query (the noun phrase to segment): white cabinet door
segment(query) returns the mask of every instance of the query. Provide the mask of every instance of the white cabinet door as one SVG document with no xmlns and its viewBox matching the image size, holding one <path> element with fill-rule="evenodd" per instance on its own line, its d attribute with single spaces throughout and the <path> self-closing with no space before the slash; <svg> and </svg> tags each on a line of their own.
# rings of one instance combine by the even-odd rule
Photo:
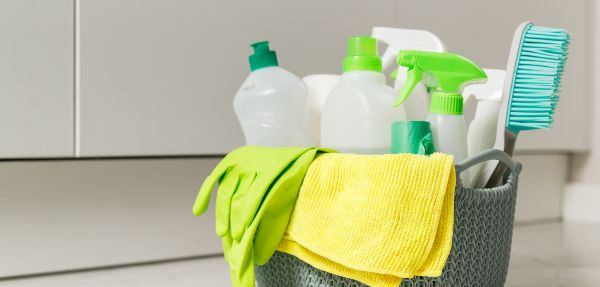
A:
<svg viewBox="0 0 600 287">
<path fill-rule="evenodd" d="M 222 154 L 243 143 L 242 134 L 232 109 L 233 96 L 249 72 L 248 58 L 251 41 L 270 40 L 277 51 L 280 64 L 300 76 L 312 73 L 340 73 L 347 36 L 369 34 L 373 25 L 392 25 L 394 16 L 393 0 L 363 2 L 338 0 L 332 1 L 283 1 L 271 0 L 249 1 L 217 0 L 205 1 L 180 0 L 176 1 L 162 0 L 87 0 L 78 2 L 79 20 L 78 32 L 79 86 L 78 96 L 77 149 L 79 156 L 128 156 L 206 154 Z"/>
<path fill-rule="evenodd" d="M 73 156 L 74 146 L 74 110 L 73 106 L 74 50 L 74 9 L 72 0 L 1 0 L 0 6 L 0 158 L 61 157 Z"/>
<path fill-rule="evenodd" d="M 519 137 L 517 150 L 578 151 L 589 149 L 590 112 L 588 108 L 591 94 L 589 71 L 591 51 L 590 13 L 591 0 L 581 1 L 539 0 L 522 1 L 518 0 L 492 1 L 466 0 L 447 1 L 423 0 L 420 1 L 402 1 L 397 9 L 398 13 L 396 25 L 400 27 L 411 27 L 430 30 L 442 39 L 449 51 L 461 54 L 485 67 L 505 69 L 513 34 L 518 24 L 527 20 L 532 21 L 537 25 L 564 28 L 570 31 L 572 36 L 569 56 L 562 84 L 561 100 L 557 108 L 554 126 L 548 130 L 523 132 Z"/>
</svg>

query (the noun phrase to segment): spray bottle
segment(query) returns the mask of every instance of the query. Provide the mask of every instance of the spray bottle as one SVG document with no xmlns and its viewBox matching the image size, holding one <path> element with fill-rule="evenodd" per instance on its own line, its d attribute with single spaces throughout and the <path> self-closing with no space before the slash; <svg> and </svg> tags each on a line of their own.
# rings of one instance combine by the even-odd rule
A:
<svg viewBox="0 0 600 287">
<path fill-rule="evenodd" d="M 386 44 L 387 48 L 381 58 L 382 62 L 383 70 L 387 69 L 395 60 L 399 51 L 404 50 L 417 50 L 437 52 L 446 52 L 445 47 L 439 38 L 431 32 L 422 30 L 405 29 L 385 27 L 374 27 L 372 31 L 372 36 L 381 42 Z M 411 96 L 403 103 L 408 121 L 426 121 L 429 103 L 429 96 L 427 90 L 423 84 L 419 83 L 414 89 Z M 398 93 L 406 82 L 407 76 L 405 67 L 400 67 L 394 70 L 390 76 L 394 81 L 394 88 Z"/>
<path fill-rule="evenodd" d="M 483 69 L 488 76 L 488 82 L 481 84 L 476 84 L 470 85 L 464 88 L 463 93 L 466 103 L 470 97 L 474 97 L 478 102 L 475 115 L 469 126 L 467 137 L 469 157 L 474 155 L 480 152 L 494 147 L 498 122 L 498 118 L 505 75 L 505 71 L 496 69 Z M 483 187 L 486 182 L 478 183 L 480 176 L 482 164 L 478 164 L 470 169 L 470 183 L 462 183 L 467 187 Z"/>
<path fill-rule="evenodd" d="M 467 133 L 466 124 L 463 114 L 463 98 L 460 92 L 461 87 L 467 83 L 475 81 L 485 81 L 487 77 L 484 71 L 470 60 L 456 54 L 409 50 L 403 50 L 398 53 L 397 60 L 399 65 L 408 68 L 407 76 L 407 82 L 402 89 L 394 105 L 399 106 L 404 102 L 419 81 L 423 81 L 426 86 L 432 90 L 429 111 L 428 120 L 431 124 L 432 132 L 437 151 L 454 155 L 454 162 L 458 163 L 468 158 L 467 143 Z M 470 182 L 467 172 L 460 176 L 464 182 Z"/>
</svg>

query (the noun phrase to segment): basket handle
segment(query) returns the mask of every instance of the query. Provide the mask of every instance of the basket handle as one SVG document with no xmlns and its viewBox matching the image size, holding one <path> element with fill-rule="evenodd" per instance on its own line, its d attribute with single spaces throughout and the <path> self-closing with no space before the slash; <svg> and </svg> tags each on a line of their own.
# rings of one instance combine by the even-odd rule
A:
<svg viewBox="0 0 600 287">
<path fill-rule="evenodd" d="M 497 160 L 501 162 L 507 166 L 510 171 L 514 174 L 518 173 L 518 164 L 514 162 L 510 156 L 503 151 L 498 149 L 488 149 L 477 154 L 455 165 L 456 171 L 457 176 L 468 169 L 480 163 L 491 160 Z"/>
</svg>

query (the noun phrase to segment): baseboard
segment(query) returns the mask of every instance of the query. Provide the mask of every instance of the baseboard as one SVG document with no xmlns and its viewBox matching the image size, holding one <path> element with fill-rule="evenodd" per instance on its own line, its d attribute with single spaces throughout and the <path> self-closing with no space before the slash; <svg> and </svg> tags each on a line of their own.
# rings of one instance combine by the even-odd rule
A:
<svg viewBox="0 0 600 287">
<path fill-rule="evenodd" d="M 563 220 L 567 222 L 596 222 L 600 223 L 600 183 L 571 183 L 566 185 L 563 203 Z"/>
</svg>

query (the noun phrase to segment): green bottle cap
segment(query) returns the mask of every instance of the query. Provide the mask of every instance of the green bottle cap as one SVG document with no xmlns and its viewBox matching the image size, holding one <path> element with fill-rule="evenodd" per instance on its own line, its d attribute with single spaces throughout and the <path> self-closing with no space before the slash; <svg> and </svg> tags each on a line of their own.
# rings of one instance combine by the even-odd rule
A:
<svg viewBox="0 0 600 287">
<path fill-rule="evenodd" d="M 458 93 L 434 91 L 431 95 L 430 102 L 430 112 L 438 114 L 452 114 L 459 115 L 463 114 L 463 100 L 462 95 Z"/>
<path fill-rule="evenodd" d="M 382 72 L 382 63 L 380 58 L 378 55 L 378 47 L 377 40 L 374 38 L 366 36 L 349 37 L 347 44 L 347 55 L 344 59 L 343 64 L 343 72 L 356 71 L 371 71 Z"/>
<path fill-rule="evenodd" d="M 270 50 L 268 41 L 254 42 L 251 46 L 254 50 L 254 54 L 249 56 L 249 60 L 251 71 L 255 71 L 255 70 L 267 67 L 274 66 L 278 66 L 278 62 L 276 52 L 272 50 Z"/>
<path fill-rule="evenodd" d="M 391 154 L 408 153 L 425 155 L 429 155 L 435 152 L 435 148 L 433 138 L 432 136 L 430 123 L 426 121 L 404 121 L 400 122 L 396 122 L 392 123 Z"/>
</svg>

